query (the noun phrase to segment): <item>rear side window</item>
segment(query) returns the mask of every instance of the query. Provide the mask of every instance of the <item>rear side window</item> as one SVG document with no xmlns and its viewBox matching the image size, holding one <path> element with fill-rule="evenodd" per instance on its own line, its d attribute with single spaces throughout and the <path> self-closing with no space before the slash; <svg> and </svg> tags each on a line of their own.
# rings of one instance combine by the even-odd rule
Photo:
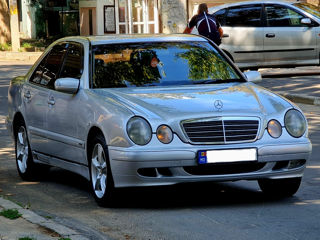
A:
<svg viewBox="0 0 320 240">
<path fill-rule="evenodd" d="M 68 47 L 68 51 L 60 76 L 60 78 L 68 78 L 66 77 L 80 79 L 83 71 L 83 48 L 81 44 L 74 43 L 70 43 Z"/>
<path fill-rule="evenodd" d="M 226 17 L 226 21 L 225 26 L 229 26 L 233 27 L 237 26 L 238 27 L 257 27 L 261 26 L 261 9 L 262 9 L 261 5 L 247 5 L 245 6 L 237 7 L 229 9 Z"/>
<path fill-rule="evenodd" d="M 266 5 L 265 8 L 267 20 L 267 26 L 272 27 L 291 27 L 306 26 L 302 24 L 301 23 L 301 19 L 305 18 L 304 17 L 304 16 L 289 8 L 283 6 L 277 5 Z"/>
</svg>

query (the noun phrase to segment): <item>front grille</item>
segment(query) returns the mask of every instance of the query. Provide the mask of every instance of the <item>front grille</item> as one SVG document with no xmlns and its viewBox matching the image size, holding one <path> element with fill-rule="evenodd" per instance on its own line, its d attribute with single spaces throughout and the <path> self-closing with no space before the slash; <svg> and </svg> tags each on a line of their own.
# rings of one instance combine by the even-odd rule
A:
<svg viewBox="0 0 320 240">
<path fill-rule="evenodd" d="M 227 119 L 221 118 L 223 119 L 215 120 L 204 121 L 202 120 L 186 121 L 182 123 L 183 128 L 187 136 L 192 143 L 217 143 L 224 144 L 228 143 L 237 142 L 250 142 L 256 139 L 259 127 L 259 120 L 255 119 L 251 120 L 241 120 Z"/>
</svg>

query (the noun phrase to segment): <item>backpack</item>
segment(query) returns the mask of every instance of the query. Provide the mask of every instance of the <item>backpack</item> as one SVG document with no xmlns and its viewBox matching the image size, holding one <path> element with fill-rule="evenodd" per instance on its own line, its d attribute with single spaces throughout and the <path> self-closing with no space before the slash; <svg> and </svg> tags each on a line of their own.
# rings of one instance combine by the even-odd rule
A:
<svg viewBox="0 0 320 240">
<path fill-rule="evenodd" d="M 214 42 L 217 44 L 215 45 L 219 45 L 221 44 L 221 40 L 219 30 L 218 32 L 217 24 L 214 18 L 214 17 L 209 16 L 209 18 L 205 12 L 204 11 L 204 16 L 201 16 L 197 22 L 197 27 L 199 34 L 208 38 Z"/>
</svg>

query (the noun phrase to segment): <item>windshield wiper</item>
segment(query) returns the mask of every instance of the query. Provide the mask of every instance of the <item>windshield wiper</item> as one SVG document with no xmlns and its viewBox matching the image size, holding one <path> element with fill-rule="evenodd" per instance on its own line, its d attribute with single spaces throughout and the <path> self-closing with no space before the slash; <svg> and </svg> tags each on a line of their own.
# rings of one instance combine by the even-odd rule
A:
<svg viewBox="0 0 320 240">
<path fill-rule="evenodd" d="M 218 79 L 208 79 L 204 80 L 194 81 L 193 84 L 210 84 L 214 83 L 215 84 L 224 83 L 237 82 L 241 82 L 241 80 L 239 79 L 224 79 L 226 80 Z"/>
</svg>

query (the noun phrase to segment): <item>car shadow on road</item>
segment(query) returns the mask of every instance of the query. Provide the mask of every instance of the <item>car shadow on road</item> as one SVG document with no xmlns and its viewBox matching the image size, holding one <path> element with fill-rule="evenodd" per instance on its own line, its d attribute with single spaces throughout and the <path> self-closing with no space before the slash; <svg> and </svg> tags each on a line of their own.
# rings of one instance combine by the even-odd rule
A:
<svg viewBox="0 0 320 240">
<path fill-rule="evenodd" d="M 191 183 L 179 184 L 168 186 L 142 187 L 124 188 L 116 189 L 112 203 L 107 206 L 116 209 L 134 208 L 139 209 L 166 209 L 191 208 L 239 206 L 244 206 L 277 202 L 278 203 L 284 201 L 288 203 L 297 201 L 297 197 L 282 199 L 269 198 L 260 191 L 258 185 L 254 182 L 241 181 L 235 182 L 217 183 L 213 182 Z M 78 192 L 77 194 L 81 196 L 88 196 L 91 191 L 91 187 L 88 181 L 82 177 L 64 170 L 54 169 L 40 181 L 61 185 Z M 86 209 L 95 209 L 97 206 L 92 195 L 87 202 L 79 203 L 87 206 Z"/>
</svg>

